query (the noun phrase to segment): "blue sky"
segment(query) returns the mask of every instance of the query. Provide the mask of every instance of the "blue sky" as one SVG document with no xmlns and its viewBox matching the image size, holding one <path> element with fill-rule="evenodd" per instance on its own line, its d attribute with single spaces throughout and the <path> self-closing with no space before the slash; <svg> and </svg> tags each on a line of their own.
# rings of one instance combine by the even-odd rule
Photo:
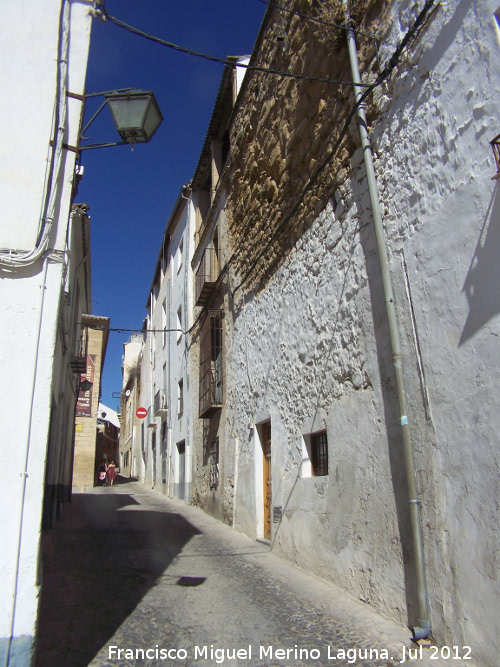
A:
<svg viewBox="0 0 500 667">
<path fill-rule="evenodd" d="M 220 82 L 223 66 L 148 41 L 108 22 L 93 20 L 86 88 L 89 93 L 129 87 L 153 91 L 165 119 L 149 144 L 135 146 L 133 153 L 128 145 L 82 152 L 84 175 L 76 200 L 90 205 L 91 225 L 93 314 L 111 318 L 111 328 L 140 329 L 146 313 L 145 306 L 164 228 L 181 187 L 191 180 L 198 161 Z M 106 8 L 109 14 L 139 29 L 187 48 L 224 58 L 229 55 L 244 55 L 251 52 L 267 6 L 259 0 L 147 0 L 141 3 L 131 0 L 106 0 Z M 120 402 L 110 394 L 121 391 L 121 358 L 128 335 L 110 332 L 102 383 L 102 402 L 115 410 Z M 104 110 L 84 134 L 92 142 L 119 140 L 108 110 Z M 87 122 L 99 106 L 100 98 L 89 98 L 85 117 Z"/>
</svg>

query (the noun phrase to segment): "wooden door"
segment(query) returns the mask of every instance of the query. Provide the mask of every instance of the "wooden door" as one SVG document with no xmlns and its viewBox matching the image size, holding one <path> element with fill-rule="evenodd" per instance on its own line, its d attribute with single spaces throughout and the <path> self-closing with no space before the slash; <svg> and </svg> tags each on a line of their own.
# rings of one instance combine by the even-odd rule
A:
<svg viewBox="0 0 500 667">
<path fill-rule="evenodd" d="M 271 470 L 271 422 L 268 422 L 262 425 L 262 438 L 263 460 L 263 482 L 264 504 L 264 536 L 267 540 L 271 538 L 272 485 Z"/>
<path fill-rule="evenodd" d="M 177 444 L 179 459 L 179 466 L 178 489 L 178 499 L 185 499 L 185 441 L 182 442 Z"/>
</svg>

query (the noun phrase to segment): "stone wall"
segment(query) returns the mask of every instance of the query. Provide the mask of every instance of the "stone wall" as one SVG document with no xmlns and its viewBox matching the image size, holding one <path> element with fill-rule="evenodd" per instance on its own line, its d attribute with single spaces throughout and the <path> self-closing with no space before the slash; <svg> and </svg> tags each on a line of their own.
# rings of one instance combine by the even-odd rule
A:
<svg viewBox="0 0 500 667">
<path fill-rule="evenodd" d="M 315 0 L 292 2 L 289 8 L 309 18 L 303 18 L 292 11 L 267 12 L 261 32 L 259 46 L 252 59 L 254 65 L 311 77 L 308 81 L 252 71 L 243 88 L 240 107 L 231 131 L 231 180 L 227 207 L 229 231 L 232 235 L 233 269 L 253 284 L 264 284 L 281 260 L 324 208 L 338 187 L 348 176 L 349 160 L 359 141 L 354 122 L 342 140 L 340 134 L 354 100 L 352 86 L 314 80 L 315 78 L 351 82 L 341 3 L 322 3 Z M 385 3 L 371 1 L 358 10 L 358 2 L 353 8 L 353 18 L 359 17 L 360 56 L 364 73 L 378 72 L 376 32 L 387 19 L 381 10 Z"/>
</svg>

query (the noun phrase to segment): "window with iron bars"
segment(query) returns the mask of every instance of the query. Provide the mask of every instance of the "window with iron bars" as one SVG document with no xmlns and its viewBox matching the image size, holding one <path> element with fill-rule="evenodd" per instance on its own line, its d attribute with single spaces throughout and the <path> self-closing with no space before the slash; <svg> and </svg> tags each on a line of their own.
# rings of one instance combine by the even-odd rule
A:
<svg viewBox="0 0 500 667">
<path fill-rule="evenodd" d="M 200 419 L 209 417 L 223 405 L 223 369 L 222 310 L 210 310 L 202 327 L 200 345 L 200 378 L 199 411 Z"/>
<path fill-rule="evenodd" d="M 209 461 L 210 483 L 210 488 L 214 489 L 218 487 L 219 471 L 219 438 L 217 437 L 212 440 L 210 451 Z"/>
<path fill-rule="evenodd" d="M 311 441 L 310 456 L 312 472 L 313 476 L 324 476 L 328 475 L 328 444 L 326 432 L 322 432 L 311 435 Z"/>
<path fill-rule="evenodd" d="M 183 379 L 181 379 L 178 383 L 178 407 L 177 411 L 178 413 L 178 417 L 182 416 L 183 412 L 184 403 L 183 386 Z"/>
</svg>

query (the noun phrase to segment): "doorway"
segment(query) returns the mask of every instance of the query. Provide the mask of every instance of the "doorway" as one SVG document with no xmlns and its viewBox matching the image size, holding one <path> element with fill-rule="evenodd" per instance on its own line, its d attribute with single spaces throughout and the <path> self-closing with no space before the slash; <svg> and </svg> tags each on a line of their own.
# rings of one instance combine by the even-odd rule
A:
<svg viewBox="0 0 500 667">
<path fill-rule="evenodd" d="M 167 493 L 167 456 L 168 452 L 167 427 L 167 421 L 163 421 L 162 424 L 161 452 L 162 474 L 162 489 L 163 493 Z"/>
<path fill-rule="evenodd" d="M 261 441 L 263 456 L 263 487 L 264 509 L 264 539 L 271 539 L 271 519 L 272 497 L 272 485 L 271 462 L 271 421 L 261 424 Z"/>
<path fill-rule="evenodd" d="M 179 463 L 178 474 L 179 472 L 178 481 L 178 499 L 185 499 L 185 441 L 177 443 L 177 446 L 179 458 Z"/>
<path fill-rule="evenodd" d="M 152 459 L 153 476 L 152 485 L 154 489 L 156 482 L 157 467 L 156 442 L 156 431 L 157 430 L 153 429 L 151 437 Z"/>
</svg>

